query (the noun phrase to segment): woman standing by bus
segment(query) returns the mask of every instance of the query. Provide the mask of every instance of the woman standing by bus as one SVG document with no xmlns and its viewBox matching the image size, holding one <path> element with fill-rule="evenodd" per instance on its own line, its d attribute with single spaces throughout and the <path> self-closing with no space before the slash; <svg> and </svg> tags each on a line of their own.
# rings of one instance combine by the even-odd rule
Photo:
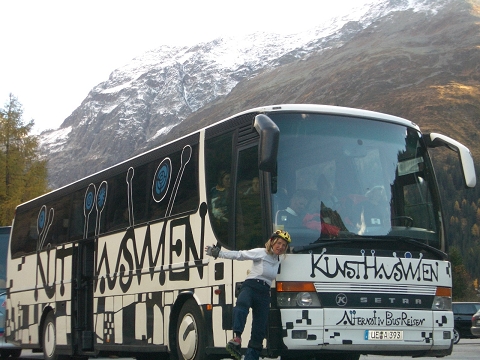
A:
<svg viewBox="0 0 480 360">
<path fill-rule="evenodd" d="M 279 265 L 284 258 L 279 255 L 284 255 L 291 240 L 290 236 L 287 232 L 280 230 L 276 230 L 265 244 L 265 248 L 257 248 L 249 250 L 233 251 L 221 251 L 219 247 L 215 246 L 207 246 L 205 249 L 207 255 L 226 259 L 239 260 L 252 260 L 253 264 L 249 274 L 241 286 L 239 295 L 233 313 L 233 326 L 234 338 L 228 342 L 226 348 L 237 360 L 241 359 L 241 338 L 250 308 L 252 308 L 252 325 L 251 336 L 245 356 L 245 360 L 258 360 L 262 349 L 262 345 L 266 332 L 270 302 L 270 290 L 272 282 L 275 278 L 278 272 Z"/>
</svg>

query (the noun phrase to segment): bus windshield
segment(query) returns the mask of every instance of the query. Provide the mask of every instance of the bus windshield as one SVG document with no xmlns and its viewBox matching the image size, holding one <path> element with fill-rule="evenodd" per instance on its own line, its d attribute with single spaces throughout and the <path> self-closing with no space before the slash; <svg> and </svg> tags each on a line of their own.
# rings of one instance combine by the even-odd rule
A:
<svg viewBox="0 0 480 360">
<path fill-rule="evenodd" d="M 280 129 L 277 172 L 272 178 L 272 213 L 274 228 L 289 230 L 293 240 L 292 246 L 306 245 L 330 240 L 367 238 L 371 241 L 381 240 L 385 243 L 402 239 L 416 240 L 428 246 L 443 250 L 441 212 L 432 167 L 418 129 L 400 124 L 369 119 L 322 114 L 284 113 L 282 114 L 268 114 Z"/>
</svg>

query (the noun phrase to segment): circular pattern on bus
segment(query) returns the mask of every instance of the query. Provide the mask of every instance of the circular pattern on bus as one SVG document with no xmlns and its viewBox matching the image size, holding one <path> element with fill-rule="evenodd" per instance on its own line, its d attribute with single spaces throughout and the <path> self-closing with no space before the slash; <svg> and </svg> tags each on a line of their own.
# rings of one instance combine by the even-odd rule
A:
<svg viewBox="0 0 480 360">
<path fill-rule="evenodd" d="M 46 219 L 46 207 L 44 206 L 43 205 L 39 213 L 37 223 L 38 229 L 41 230 L 44 228 Z"/>
<path fill-rule="evenodd" d="M 86 196 L 85 201 L 85 208 L 88 212 L 89 211 L 92 209 L 94 202 L 94 193 L 93 191 L 89 191 Z"/>
<path fill-rule="evenodd" d="M 106 182 L 102 182 L 98 191 L 97 200 L 97 207 L 99 210 L 103 209 L 106 200 L 107 184 Z"/>
<path fill-rule="evenodd" d="M 168 189 L 171 177 L 171 162 L 170 158 L 165 158 L 158 167 L 154 177 L 154 181 L 152 187 L 152 196 L 156 202 L 160 202 L 165 196 Z"/>
</svg>

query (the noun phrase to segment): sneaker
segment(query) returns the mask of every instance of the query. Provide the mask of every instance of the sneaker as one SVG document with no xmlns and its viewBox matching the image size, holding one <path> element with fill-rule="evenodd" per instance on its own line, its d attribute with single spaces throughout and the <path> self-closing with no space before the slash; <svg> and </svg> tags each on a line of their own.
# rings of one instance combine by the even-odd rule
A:
<svg viewBox="0 0 480 360">
<path fill-rule="evenodd" d="M 237 337 L 235 337 L 229 341 L 226 346 L 227 351 L 237 360 L 241 360 L 242 359 L 241 350 L 241 338 Z"/>
</svg>

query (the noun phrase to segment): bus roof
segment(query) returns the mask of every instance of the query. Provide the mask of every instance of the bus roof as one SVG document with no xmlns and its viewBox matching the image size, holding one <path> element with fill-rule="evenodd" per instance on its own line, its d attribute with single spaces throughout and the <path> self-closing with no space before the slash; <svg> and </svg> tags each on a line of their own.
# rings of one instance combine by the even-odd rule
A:
<svg viewBox="0 0 480 360">
<path fill-rule="evenodd" d="M 395 116 L 373 111 L 353 108 L 329 105 L 305 104 L 280 104 L 278 105 L 272 105 L 253 108 L 236 114 L 225 119 L 225 121 L 242 115 L 254 112 L 266 113 L 279 112 L 312 112 L 322 114 L 326 114 L 342 116 L 350 116 L 390 122 L 405 126 L 412 127 L 419 131 L 421 131 L 417 124 L 409 120 Z M 216 123 L 211 125 L 212 126 L 218 123 Z"/>
</svg>

